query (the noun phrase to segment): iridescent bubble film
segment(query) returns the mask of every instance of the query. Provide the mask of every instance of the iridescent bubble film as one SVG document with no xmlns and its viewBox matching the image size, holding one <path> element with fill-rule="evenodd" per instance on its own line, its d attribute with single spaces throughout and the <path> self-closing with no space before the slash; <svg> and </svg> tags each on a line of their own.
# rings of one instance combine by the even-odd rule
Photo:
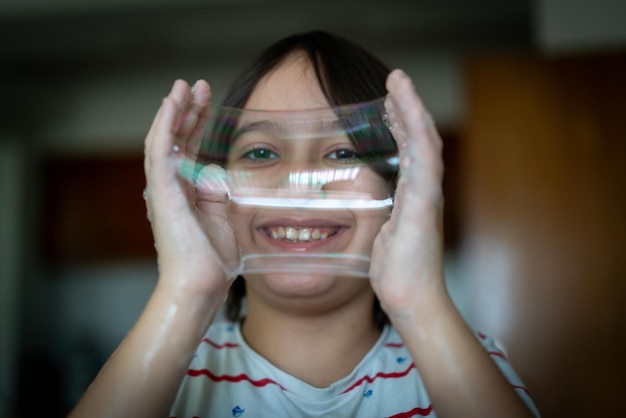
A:
<svg viewBox="0 0 626 418">
<path fill-rule="evenodd" d="M 279 273 L 367 277 L 373 242 L 381 226 L 389 218 L 398 170 L 398 149 L 393 134 L 395 121 L 385 111 L 385 97 L 374 101 L 345 106 L 305 110 L 270 111 L 227 108 L 211 104 L 206 125 L 201 133 L 178 145 L 185 155 L 181 167 L 181 175 L 194 186 L 198 202 L 227 201 L 230 218 L 241 251 L 244 275 Z M 222 260 L 225 266 L 237 264 L 232 260 Z"/>
</svg>

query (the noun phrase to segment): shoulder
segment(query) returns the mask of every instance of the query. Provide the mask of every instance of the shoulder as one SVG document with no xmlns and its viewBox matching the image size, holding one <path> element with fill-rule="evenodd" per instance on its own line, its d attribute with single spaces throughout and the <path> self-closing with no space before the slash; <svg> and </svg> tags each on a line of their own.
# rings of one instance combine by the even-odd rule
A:
<svg viewBox="0 0 626 418">
<path fill-rule="evenodd" d="M 384 368 L 390 372 L 381 375 L 394 378 L 385 380 L 390 383 L 395 382 L 389 387 L 394 391 L 401 391 L 408 389 L 418 395 L 418 399 L 429 399 L 419 373 L 415 366 L 408 350 L 399 335 L 393 327 L 389 326 L 376 351 L 376 359 L 374 363 L 378 362 L 380 367 L 381 361 Z M 486 352 L 494 361 L 510 384 L 531 410 L 535 416 L 540 416 L 531 396 L 530 392 L 514 369 L 502 347 L 491 337 L 481 332 L 475 331 L 474 335 L 484 348 Z"/>
</svg>

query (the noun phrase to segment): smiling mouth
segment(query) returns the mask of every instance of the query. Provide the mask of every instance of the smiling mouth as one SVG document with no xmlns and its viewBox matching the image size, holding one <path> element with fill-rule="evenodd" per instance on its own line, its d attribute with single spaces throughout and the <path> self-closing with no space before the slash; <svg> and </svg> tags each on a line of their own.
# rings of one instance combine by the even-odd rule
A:
<svg viewBox="0 0 626 418">
<path fill-rule="evenodd" d="M 317 241 L 326 239 L 337 234 L 341 228 L 339 227 L 304 227 L 280 226 L 278 227 L 271 227 L 263 229 L 266 234 L 272 238 L 279 241 L 296 243 Z"/>
</svg>

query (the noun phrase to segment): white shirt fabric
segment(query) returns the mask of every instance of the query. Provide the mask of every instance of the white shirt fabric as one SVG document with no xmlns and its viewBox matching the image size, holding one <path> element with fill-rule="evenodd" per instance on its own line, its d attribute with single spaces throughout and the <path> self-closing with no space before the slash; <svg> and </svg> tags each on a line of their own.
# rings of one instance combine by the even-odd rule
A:
<svg viewBox="0 0 626 418">
<path fill-rule="evenodd" d="M 437 417 L 422 381 L 412 361 L 407 349 L 393 327 L 386 326 L 376 344 L 349 375 L 325 388 L 314 387 L 278 369 L 248 346 L 242 336 L 239 323 L 219 322 L 211 326 L 191 362 L 169 416 L 179 418 L 206 417 L 240 417 L 244 418 L 263 417 L 366 417 Z M 520 396 L 535 414 L 539 415 L 527 390 L 501 351 L 497 348 L 492 339 L 478 332 L 477 337 Z"/>
</svg>

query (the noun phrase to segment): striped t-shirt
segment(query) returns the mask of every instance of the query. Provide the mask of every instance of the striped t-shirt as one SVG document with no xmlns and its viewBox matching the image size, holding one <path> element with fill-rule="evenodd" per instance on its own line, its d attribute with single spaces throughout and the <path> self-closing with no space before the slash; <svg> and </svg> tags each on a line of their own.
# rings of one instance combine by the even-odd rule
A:
<svg viewBox="0 0 626 418">
<path fill-rule="evenodd" d="M 436 417 L 422 380 L 407 350 L 399 336 L 391 325 L 385 328 L 376 344 L 349 375 L 325 388 L 314 387 L 278 369 L 248 346 L 242 336 L 239 324 L 228 322 L 219 322 L 212 325 L 194 355 L 170 413 L 171 417 L 181 418 L 204 417 L 240 417 L 244 418 L 269 417 Z M 531 409 L 538 415 L 527 390 L 502 353 L 489 338 L 480 333 L 476 335 L 515 389 Z"/>
</svg>

